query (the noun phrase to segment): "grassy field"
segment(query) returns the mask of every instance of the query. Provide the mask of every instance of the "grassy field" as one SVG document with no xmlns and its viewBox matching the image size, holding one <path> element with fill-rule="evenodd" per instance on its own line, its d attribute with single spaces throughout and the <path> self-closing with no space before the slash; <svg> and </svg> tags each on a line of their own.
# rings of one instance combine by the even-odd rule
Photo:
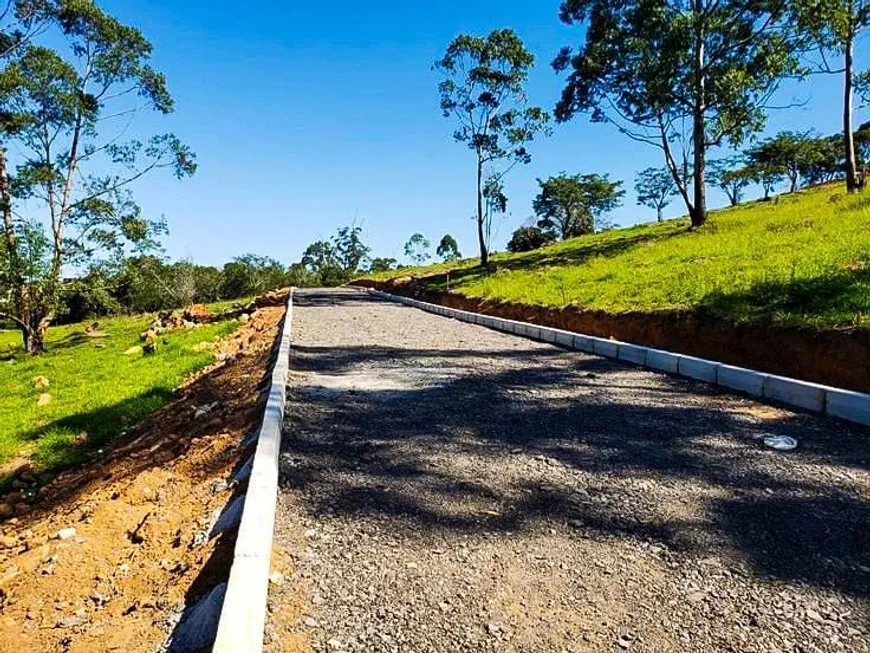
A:
<svg viewBox="0 0 870 653">
<path fill-rule="evenodd" d="M 87 449 L 98 448 L 131 425 L 163 406 L 171 399 L 173 390 L 191 373 L 213 361 L 213 353 L 194 349 L 197 344 L 232 332 L 238 326 L 236 321 L 225 321 L 193 329 L 168 332 L 167 340 L 154 355 L 124 354 L 130 347 L 141 344 L 139 335 L 151 321 L 151 315 L 100 320 L 100 329 L 106 337 L 92 338 L 85 333 L 85 324 L 54 327 L 47 332 L 47 353 L 37 357 L 27 357 L 21 349 L 20 334 L 15 331 L 0 331 L 0 431 L 0 463 L 18 455 L 27 455 L 41 468 L 50 470 L 76 463 Z M 46 388 L 38 388 L 33 380 L 44 376 L 51 384 Z M 51 394 L 51 400 L 41 407 L 37 403 L 42 393 Z M 87 433 L 86 446 L 74 444 L 80 433 Z"/>
<path fill-rule="evenodd" d="M 781 196 L 771 202 L 753 202 L 711 213 L 707 226 L 693 232 L 684 218 L 576 238 L 525 254 L 495 254 L 491 268 L 483 270 L 473 260 L 373 275 L 372 279 L 431 274 L 423 283 L 432 289 L 444 289 L 449 281 L 444 273 L 450 269 L 449 288 L 470 297 L 562 307 L 568 305 L 617 313 L 628 311 L 657 311 L 704 308 L 719 316 L 739 321 L 768 321 L 821 328 L 870 326 L 870 193 L 849 196 L 839 184 Z"/>
</svg>

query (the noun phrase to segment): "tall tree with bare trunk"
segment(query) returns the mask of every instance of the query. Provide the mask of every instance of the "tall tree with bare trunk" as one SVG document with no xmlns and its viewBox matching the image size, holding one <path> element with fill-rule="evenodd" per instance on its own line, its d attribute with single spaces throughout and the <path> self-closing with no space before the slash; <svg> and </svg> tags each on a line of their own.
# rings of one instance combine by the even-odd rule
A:
<svg viewBox="0 0 870 653">
<path fill-rule="evenodd" d="M 495 30 L 484 38 L 461 34 L 450 43 L 443 58 L 433 66 L 445 75 L 439 86 L 441 108 L 445 117 L 455 119 L 458 125 L 453 137 L 458 142 L 464 144 L 476 154 L 476 222 L 481 265 L 488 264 L 492 218 L 494 214 L 505 212 L 507 200 L 501 181 L 516 164 L 528 164 L 532 158 L 527 147 L 537 134 L 547 130 L 549 115 L 540 108 L 527 105 L 525 86 L 529 72 L 534 64 L 534 56 L 527 50 L 522 41 L 511 29 Z"/>
<path fill-rule="evenodd" d="M 0 315 L 20 328 L 26 351 L 39 354 L 44 348 L 44 334 L 55 315 L 65 270 L 77 268 L 102 255 L 120 255 L 129 250 L 144 251 L 155 245 L 153 238 L 165 229 L 164 221 L 146 219 L 130 192 L 132 183 L 157 169 L 169 169 L 179 178 L 195 173 L 195 157 L 178 138 L 169 133 L 143 140 L 123 140 L 136 113 L 147 109 L 166 114 L 174 109 L 164 76 L 149 66 L 152 46 L 138 30 L 125 25 L 99 8 L 92 0 L 19 0 L 10 2 L 2 16 L 2 69 L 0 73 L 0 209 L 4 255 L 0 260 Z M 14 143 L 15 161 L 8 155 Z"/>
<path fill-rule="evenodd" d="M 629 0 L 620 3 L 607 0 L 563 0 L 559 17 L 567 24 L 585 24 L 584 42 L 577 49 L 563 48 L 553 63 L 555 70 L 569 74 L 555 114 L 558 121 L 566 121 L 580 111 L 589 111 L 594 121 L 609 122 L 634 139 L 660 148 L 695 228 L 707 220 L 706 165 L 708 150 L 727 142 L 734 147 L 763 127 L 769 99 L 783 76 L 800 73 L 786 0 Z"/>
</svg>

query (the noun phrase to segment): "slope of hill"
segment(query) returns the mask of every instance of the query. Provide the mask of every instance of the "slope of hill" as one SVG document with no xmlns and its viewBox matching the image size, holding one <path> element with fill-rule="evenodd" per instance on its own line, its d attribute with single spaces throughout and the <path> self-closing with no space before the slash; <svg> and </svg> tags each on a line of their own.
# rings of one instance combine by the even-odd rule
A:
<svg viewBox="0 0 870 653">
<path fill-rule="evenodd" d="M 616 314 L 631 311 L 649 312 L 704 309 L 707 313 L 738 322 L 762 322 L 821 328 L 870 327 L 870 194 L 848 195 L 839 184 L 780 196 L 769 202 L 753 202 L 711 213 L 708 224 L 699 230 L 690 230 L 688 220 L 681 219 L 611 231 L 573 239 L 528 253 L 494 255 L 490 269 L 482 269 L 472 260 L 372 275 L 368 279 L 381 282 L 414 276 L 419 289 L 450 290 L 466 297 L 561 308 L 569 305 L 582 310 L 599 310 Z"/>
<path fill-rule="evenodd" d="M 452 306 L 643 345 L 870 393 L 870 194 L 848 195 L 839 183 L 713 212 L 704 228 L 693 231 L 683 219 L 616 230 L 578 238 L 522 254 L 496 254 L 488 268 L 481 268 L 475 260 L 395 271 L 357 279 L 357 283 Z"/>
</svg>

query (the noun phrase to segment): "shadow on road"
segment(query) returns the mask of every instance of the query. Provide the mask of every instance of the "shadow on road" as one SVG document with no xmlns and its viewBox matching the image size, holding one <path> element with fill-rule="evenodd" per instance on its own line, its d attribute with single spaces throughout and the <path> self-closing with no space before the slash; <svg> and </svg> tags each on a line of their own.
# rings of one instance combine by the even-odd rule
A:
<svg viewBox="0 0 870 653">
<path fill-rule="evenodd" d="M 510 533 L 552 522 L 570 523 L 577 538 L 638 538 L 690 555 L 716 555 L 745 562 L 757 576 L 836 589 L 859 597 L 870 597 L 870 502 L 854 481 L 870 469 L 869 430 L 811 416 L 770 410 L 760 418 L 752 410 L 760 405 L 738 400 L 710 386 L 641 371 L 616 363 L 530 343 L 526 349 L 482 350 L 296 346 L 292 366 L 297 370 L 333 375 L 364 370 L 381 376 L 414 374 L 420 381 L 399 390 L 351 389 L 335 394 L 309 392 L 304 386 L 290 389 L 283 480 L 284 487 L 296 489 L 311 514 L 386 519 L 412 536 L 434 531 Z M 489 473 L 510 466 L 517 456 L 556 470 L 553 483 Z M 381 301 L 357 292 L 347 298 L 313 293 L 298 297 L 297 307 Z M 797 437 L 801 445 L 795 452 L 781 453 L 764 449 L 757 438 L 768 431 Z M 690 497 L 682 512 L 663 509 Z M 479 474 L 463 465 L 468 460 L 477 461 Z"/>
</svg>

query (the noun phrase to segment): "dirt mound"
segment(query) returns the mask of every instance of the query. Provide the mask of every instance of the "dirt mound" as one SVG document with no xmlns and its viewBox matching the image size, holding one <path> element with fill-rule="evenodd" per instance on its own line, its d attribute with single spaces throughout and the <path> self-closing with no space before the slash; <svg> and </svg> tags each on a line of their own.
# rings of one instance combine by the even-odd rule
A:
<svg viewBox="0 0 870 653">
<path fill-rule="evenodd" d="M 235 535 L 232 531 L 209 541 L 207 534 L 215 516 L 239 490 L 226 480 L 243 459 L 242 440 L 259 422 L 263 408 L 258 396 L 268 370 L 283 309 L 270 307 L 256 311 L 238 331 L 220 344 L 216 362 L 178 391 L 178 399 L 129 431 L 125 440 L 81 468 L 64 473 L 31 495 L 19 490 L 14 511 L 0 525 L 0 651 L 152 651 L 166 640 L 182 609 L 224 578 Z"/>
</svg>

